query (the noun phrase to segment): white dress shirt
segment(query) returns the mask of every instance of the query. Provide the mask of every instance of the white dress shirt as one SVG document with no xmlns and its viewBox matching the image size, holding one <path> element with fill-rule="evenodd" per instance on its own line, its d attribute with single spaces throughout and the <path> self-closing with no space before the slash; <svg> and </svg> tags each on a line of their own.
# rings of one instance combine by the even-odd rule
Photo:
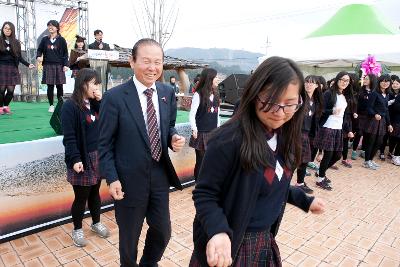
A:
<svg viewBox="0 0 400 267">
<path fill-rule="evenodd" d="M 191 127 L 192 130 L 197 132 L 196 117 L 197 110 L 200 104 L 200 97 L 198 93 L 196 92 L 195 92 L 192 97 L 191 107 L 189 115 L 189 120 Z M 220 106 L 218 109 L 218 114 L 217 127 L 221 126 L 220 125 L 220 116 L 219 118 L 220 112 Z M 214 99 L 214 94 L 211 94 L 209 99 L 212 103 Z"/>
<path fill-rule="evenodd" d="M 132 78 L 137 90 L 142 110 L 143 116 L 145 123 L 147 131 L 148 131 L 147 120 L 147 97 L 144 93 L 146 89 L 152 88 L 153 90 L 152 99 L 156 114 L 157 118 L 157 122 L 159 131 L 160 131 L 160 118 L 159 105 L 158 96 L 155 83 L 152 84 L 149 88 L 144 85 L 139 81 L 137 79 L 134 75 L 133 78 Z"/>
</svg>

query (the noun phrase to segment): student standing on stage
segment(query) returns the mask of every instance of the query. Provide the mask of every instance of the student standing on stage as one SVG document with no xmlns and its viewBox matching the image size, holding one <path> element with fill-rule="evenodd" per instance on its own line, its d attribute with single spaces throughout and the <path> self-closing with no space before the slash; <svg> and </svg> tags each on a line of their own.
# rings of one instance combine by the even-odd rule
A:
<svg viewBox="0 0 400 267">
<path fill-rule="evenodd" d="M 389 140 L 389 155 L 391 158 L 391 162 L 395 165 L 400 166 L 400 91 L 400 79 L 397 75 L 393 80 L 392 87 L 394 95 L 393 100 L 390 100 L 389 112 L 391 121 L 393 127 L 393 131 L 390 135 Z"/>
<path fill-rule="evenodd" d="M 14 90 L 16 85 L 21 83 L 21 77 L 18 68 L 19 63 L 23 64 L 31 69 L 35 67 L 33 64 L 29 64 L 21 55 L 21 46 L 20 41 L 16 39 L 15 34 L 15 27 L 13 23 L 6 21 L 3 25 L 1 29 L 0 38 L 0 115 L 7 114 L 11 114 L 11 110 L 9 106 L 10 103 L 13 98 Z"/>
<path fill-rule="evenodd" d="M 378 79 L 378 85 L 376 89 L 370 94 L 367 105 L 367 109 L 369 118 L 369 122 L 367 127 L 365 131 L 364 138 L 366 143 L 365 160 L 363 164 L 363 167 L 375 170 L 380 167 L 373 159 L 378 149 L 382 144 L 384 135 L 388 132 L 390 133 L 394 130 L 390 123 L 390 117 L 388 107 L 389 94 L 389 90 L 391 85 L 391 81 L 390 76 L 386 74 L 387 75 L 381 75 Z"/>
<path fill-rule="evenodd" d="M 71 50 L 70 55 L 69 64 L 70 68 L 72 71 L 72 77 L 75 78 L 79 70 L 83 68 L 87 68 L 90 67 L 89 62 L 86 55 L 87 55 L 87 51 L 85 42 L 86 38 L 76 35 L 76 40 L 75 44 L 74 49 Z"/>
<path fill-rule="evenodd" d="M 316 184 L 319 187 L 326 190 L 332 190 L 330 179 L 326 177 L 326 170 L 340 160 L 343 147 L 343 119 L 346 108 L 350 103 L 347 102 L 353 99 L 352 85 L 350 77 L 347 72 L 342 72 L 338 73 L 333 83 L 331 88 L 324 93 L 324 110 L 320 122 L 321 127 L 314 142 L 315 146 L 323 151 L 323 155 L 318 172 Z M 347 89 L 346 95 L 350 96 L 347 100 L 344 94 Z"/>
<path fill-rule="evenodd" d="M 207 145 L 207 144 L 211 131 L 220 126 L 220 122 L 219 113 L 220 101 L 217 89 L 218 85 L 217 70 L 210 68 L 205 68 L 201 74 L 198 86 L 195 93 L 193 94 L 189 119 L 192 131 L 192 135 L 190 139 L 189 146 L 195 149 L 196 157 L 196 161 L 194 171 L 194 177 L 197 179 Z"/>
<path fill-rule="evenodd" d="M 92 218 L 91 230 L 101 237 L 105 238 L 110 235 L 109 231 L 100 221 L 100 215 L 101 201 L 99 191 L 101 183 L 101 178 L 99 173 L 97 148 L 99 132 L 98 123 L 100 104 L 102 97 L 100 88 L 101 80 L 99 74 L 94 70 L 86 68 L 79 71 L 75 80 L 74 90 L 70 99 L 65 102 L 62 107 L 61 118 L 64 137 L 63 142 L 65 149 L 65 160 L 67 167 L 67 179 L 71 184 L 73 188 L 75 197 L 71 209 L 71 213 L 74 226 L 72 233 L 72 239 L 75 245 L 79 247 L 83 247 L 87 244 L 82 227 L 82 222 L 84 215 L 86 204 L 87 202 Z"/>
<path fill-rule="evenodd" d="M 54 112 L 54 85 L 57 89 L 57 97 L 58 101 L 62 101 L 63 93 L 63 86 L 66 82 L 65 72 L 68 70 L 68 52 L 66 40 L 59 34 L 60 28 L 59 23 L 54 20 L 50 20 L 47 24 L 47 28 L 49 32 L 49 36 L 43 37 L 37 50 L 37 62 L 43 64 L 43 69 L 42 84 L 47 84 L 47 95 L 50 106 L 48 112 Z"/>
<path fill-rule="evenodd" d="M 305 110 L 303 123 L 302 130 L 302 161 L 301 165 L 297 168 L 297 181 L 296 185 L 306 193 L 313 193 L 312 189 L 308 187 L 304 180 L 306 173 L 307 166 L 309 162 L 313 162 L 318 150 L 318 149 L 314 147 L 313 142 L 314 138 L 319 127 L 318 125 L 320 116 L 321 116 L 322 112 L 323 105 L 322 100 L 322 92 L 318 82 L 318 77 L 313 75 L 305 77 L 305 89 L 306 93 Z"/>
<path fill-rule="evenodd" d="M 301 131 L 304 108 L 302 104 L 305 97 L 304 79 L 298 66 L 291 60 L 278 57 L 270 57 L 261 64 L 250 77 L 245 87 L 238 112 L 233 118 L 216 130 L 209 142 L 193 195 L 196 213 L 193 225 L 193 233 L 194 249 L 189 266 L 281 266 L 281 260 L 275 240 L 287 201 L 306 212 L 321 213 L 325 210 L 323 201 L 306 195 L 301 189 L 290 185 L 292 174 L 301 161 Z"/>
</svg>

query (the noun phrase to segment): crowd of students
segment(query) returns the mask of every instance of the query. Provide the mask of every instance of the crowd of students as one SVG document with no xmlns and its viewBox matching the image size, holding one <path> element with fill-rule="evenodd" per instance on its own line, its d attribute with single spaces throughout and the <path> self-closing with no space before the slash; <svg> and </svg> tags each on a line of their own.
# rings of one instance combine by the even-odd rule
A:
<svg viewBox="0 0 400 267">
<path fill-rule="evenodd" d="M 378 77 L 372 74 L 366 75 L 360 82 L 356 75 L 342 71 L 338 73 L 334 79 L 328 81 L 329 86 L 325 87 L 323 78 L 311 75 L 305 78 L 305 86 L 307 94 L 307 111 L 304 116 L 302 136 L 303 152 L 303 161 L 297 171 L 297 185 L 309 194 L 313 191 L 304 181 L 307 166 L 316 169 L 316 186 L 326 190 L 332 190 L 332 175 L 329 179 L 326 173 L 328 169 L 332 167 L 341 159 L 341 163 L 344 167 L 351 168 L 353 163 L 348 157 L 349 148 L 352 148 L 351 159 L 356 160 L 359 156 L 364 158 L 362 166 L 371 170 L 377 170 L 380 166 L 374 159 L 379 149 L 380 153 L 379 158 L 384 161 L 387 157 L 395 165 L 400 166 L 400 127 L 399 123 L 400 117 L 400 99 L 399 95 L 400 81 L 399 76 L 384 74 Z M 323 155 L 321 159 L 316 158 L 317 150 Z M 389 142 L 388 154 L 384 153 Z M 314 160 L 320 161 L 319 166 L 315 164 Z"/>
</svg>

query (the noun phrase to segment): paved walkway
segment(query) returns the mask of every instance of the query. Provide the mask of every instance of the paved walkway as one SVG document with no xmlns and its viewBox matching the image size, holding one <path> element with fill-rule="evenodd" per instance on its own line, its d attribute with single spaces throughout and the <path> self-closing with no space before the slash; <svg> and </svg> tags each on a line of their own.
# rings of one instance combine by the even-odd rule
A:
<svg viewBox="0 0 400 267">
<path fill-rule="evenodd" d="M 292 206 L 288 206 L 277 239 L 285 266 L 400 266 L 400 168 L 385 162 L 380 171 L 371 171 L 360 167 L 361 161 L 356 160 L 352 169 L 342 167 L 337 171 L 329 170 L 327 174 L 333 182 L 334 191 L 328 192 L 316 189 L 314 194 L 327 199 L 327 212 L 319 216 L 304 213 Z M 93 235 L 89 230 L 90 219 L 86 219 L 84 229 L 90 244 L 84 248 L 76 248 L 72 243 L 70 236 L 72 224 L 64 225 L 6 243 L 0 244 L 0 266 L 69 266 L 119 266 L 118 243 L 118 231 L 114 218 L 114 213 L 110 211 L 102 215 L 102 220 L 113 231 L 109 239 L 101 239 Z M 160 266 L 188 266 L 192 249 L 192 225 L 194 209 L 191 197 L 192 187 L 180 192 L 171 193 L 172 238 L 161 262 Z M 147 229 L 145 225 L 140 242 L 142 249 L 144 233 Z M 313 178 L 307 177 L 309 184 L 313 184 Z"/>
</svg>

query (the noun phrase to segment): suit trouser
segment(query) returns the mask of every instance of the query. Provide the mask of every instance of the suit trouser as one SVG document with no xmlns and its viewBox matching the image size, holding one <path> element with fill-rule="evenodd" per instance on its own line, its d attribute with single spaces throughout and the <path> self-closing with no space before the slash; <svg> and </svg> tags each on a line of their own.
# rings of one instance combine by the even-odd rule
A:
<svg viewBox="0 0 400 267">
<path fill-rule="evenodd" d="M 117 223 L 119 227 L 119 242 L 120 262 L 122 267 L 126 267 L 137 266 L 138 243 L 145 217 L 149 228 L 147 233 L 142 257 L 140 261 L 139 266 L 157 266 L 157 262 L 160 261 L 171 236 L 171 226 L 169 210 L 169 183 L 163 164 L 154 162 L 150 180 L 150 188 L 149 197 L 144 206 L 131 207 L 123 206 L 117 200 L 115 203 L 115 215 Z"/>
</svg>

